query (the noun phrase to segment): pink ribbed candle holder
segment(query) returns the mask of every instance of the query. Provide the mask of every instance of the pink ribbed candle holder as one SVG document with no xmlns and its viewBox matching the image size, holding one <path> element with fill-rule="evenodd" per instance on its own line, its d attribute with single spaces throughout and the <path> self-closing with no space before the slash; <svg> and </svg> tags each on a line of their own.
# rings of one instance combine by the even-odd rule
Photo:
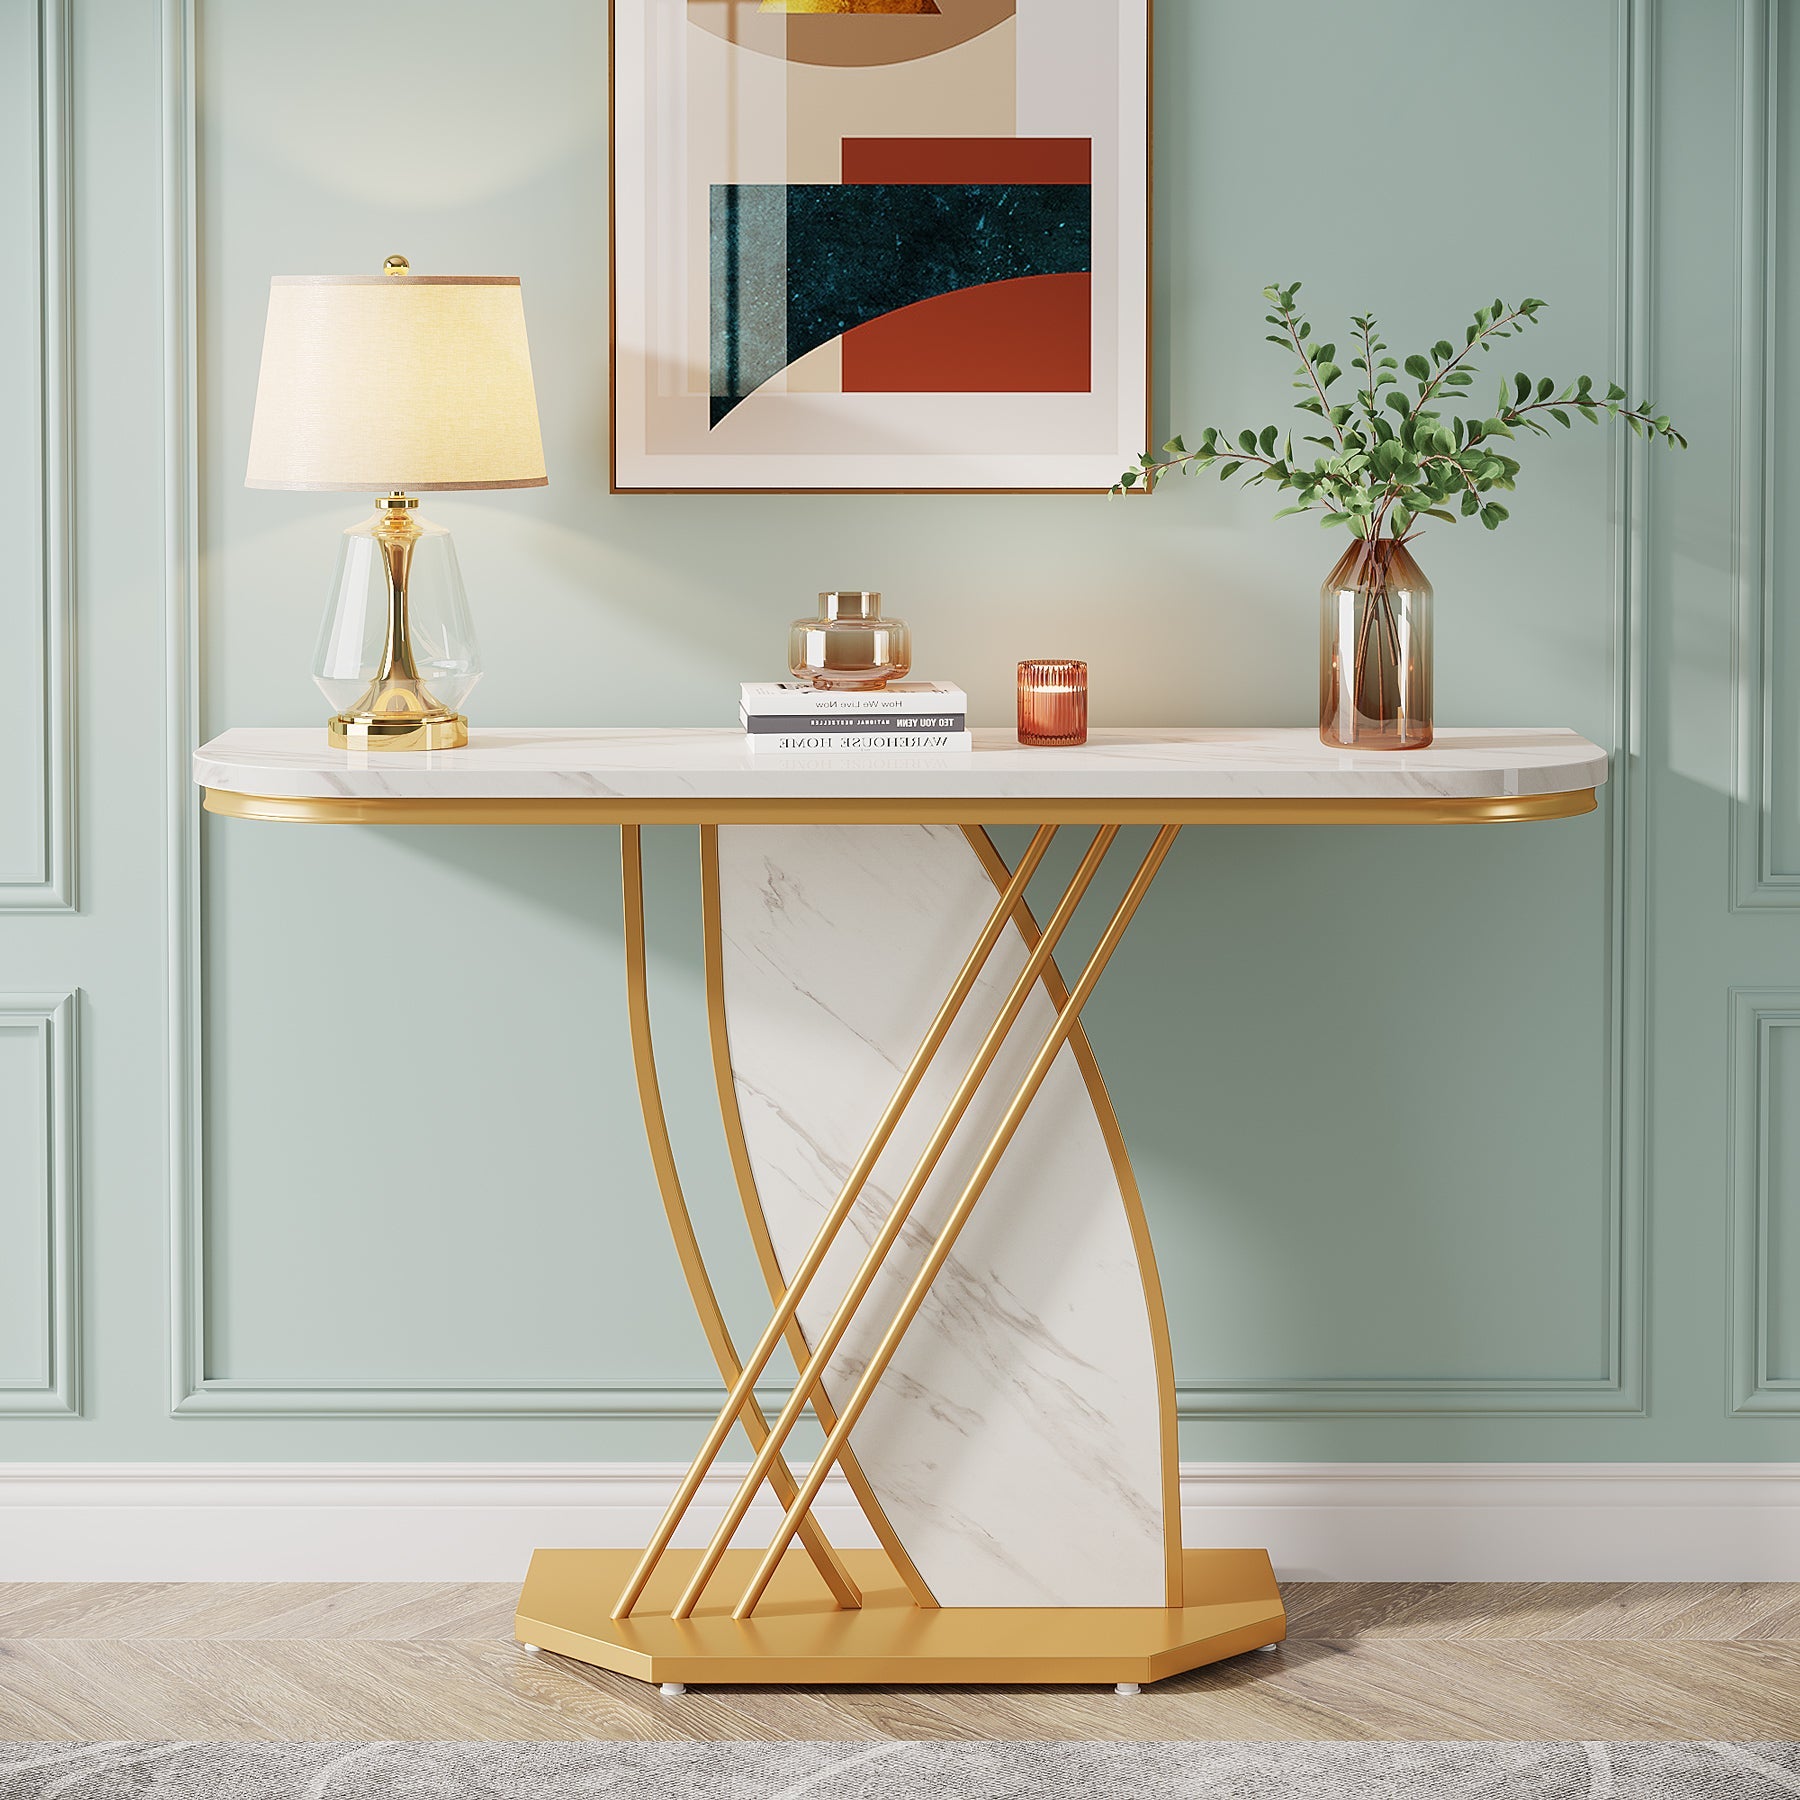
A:
<svg viewBox="0 0 1800 1800">
<path fill-rule="evenodd" d="M 1083 745 L 1087 739 L 1087 665 L 1080 661 L 1062 659 L 1025 660 L 1018 664 L 1018 739 L 1022 745 L 1034 747 L 1066 747 Z"/>
</svg>

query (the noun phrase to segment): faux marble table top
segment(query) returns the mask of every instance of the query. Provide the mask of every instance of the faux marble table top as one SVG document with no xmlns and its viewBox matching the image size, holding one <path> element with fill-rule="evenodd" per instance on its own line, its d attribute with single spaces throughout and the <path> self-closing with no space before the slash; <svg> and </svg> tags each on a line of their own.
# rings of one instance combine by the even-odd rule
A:
<svg viewBox="0 0 1800 1800">
<path fill-rule="evenodd" d="M 1443 728 L 1430 749 L 1409 752 L 1339 751 L 1323 745 L 1311 727 L 1096 729 L 1082 748 L 1024 748 L 1010 729 L 977 729 L 972 752 L 927 754 L 749 753 L 739 729 L 472 728 L 467 748 L 437 753 L 375 753 L 333 750 L 321 725 L 298 728 L 240 728 L 227 731 L 194 752 L 194 779 L 201 787 L 257 796 L 365 799 L 659 799 L 832 798 L 1202 799 L 1504 797 L 1592 790 L 1607 779 L 1607 753 L 1569 729 Z"/>
</svg>

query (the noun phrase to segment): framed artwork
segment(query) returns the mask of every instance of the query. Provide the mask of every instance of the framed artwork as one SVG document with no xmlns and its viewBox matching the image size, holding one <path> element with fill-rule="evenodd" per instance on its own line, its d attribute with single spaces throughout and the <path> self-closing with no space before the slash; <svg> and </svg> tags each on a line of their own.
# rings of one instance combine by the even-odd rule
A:
<svg viewBox="0 0 1800 1800">
<path fill-rule="evenodd" d="M 1148 444 L 1150 0 L 612 0 L 612 459 L 614 491 L 1105 491 Z"/>
</svg>

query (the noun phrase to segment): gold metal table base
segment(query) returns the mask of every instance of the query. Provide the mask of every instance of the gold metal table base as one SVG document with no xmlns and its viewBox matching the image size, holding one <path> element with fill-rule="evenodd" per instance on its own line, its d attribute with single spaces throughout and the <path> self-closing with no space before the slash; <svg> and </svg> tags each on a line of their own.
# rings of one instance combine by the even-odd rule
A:
<svg viewBox="0 0 1800 1800">
<path fill-rule="evenodd" d="M 1283 1641 L 1287 1622 L 1268 1554 L 1261 1550 L 1184 1550 L 1180 1544 L 1171 1359 L 1155 1267 L 1127 1168 L 1120 1184 L 1137 1236 L 1157 1365 L 1163 1437 L 1164 1606 L 942 1607 L 909 1557 L 858 1464 L 849 1436 L 1056 1055 L 1072 1043 L 1085 1072 L 1091 1063 L 1078 1015 L 1183 824 L 1471 824 L 1576 816 L 1595 807 L 1592 789 L 1523 796 L 1147 800 L 736 799 L 281 798 L 206 789 L 206 810 L 227 816 L 327 823 L 613 824 L 621 827 L 631 1037 L 652 1162 L 680 1261 L 728 1396 L 648 1547 L 636 1549 L 544 1549 L 534 1553 L 515 1619 L 524 1643 L 650 1682 L 732 1684 L 1144 1684 Z M 995 908 L 795 1275 L 783 1286 L 737 1119 L 721 983 L 717 829 L 721 824 L 960 824 L 995 886 Z M 701 826 L 710 1022 L 721 1109 L 746 1216 L 776 1311 L 748 1357 L 739 1357 L 703 1264 L 664 1116 L 650 1031 L 640 827 L 681 823 Z M 986 1038 L 817 1345 L 799 1333 L 797 1307 L 996 943 L 1015 928 L 1030 952 Z M 1034 986 L 1044 984 L 1055 1020 L 852 1392 L 837 1406 L 824 1391 L 825 1366 Z M 1056 940 L 1123 825 L 1160 827 L 1077 981 L 1066 984 L 1053 959 Z M 732 1429 L 744 1429 L 757 1455 L 706 1549 L 672 1549 L 672 1539 Z M 1024 890 L 1059 825 L 1100 827 L 1041 934 Z M 811 1512 L 821 1485 L 834 1465 L 843 1469 L 884 1549 L 837 1551 Z M 726 1548 L 765 1482 L 786 1513 L 766 1550 Z M 804 1366 L 776 1420 L 764 1416 L 753 1388 L 781 1344 Z M 827 1433 L 804 1481 L 795 1479 L 782 1452 L 792 1426 L 810 1408 Z M 1041 828 L 1017 869 L 1008 868 L 980 826 L 1025 821 Z M 1109 1140 L 1117 1166 L 1125 1167 L 1115 1120 Z M 1112 1109 L 1095 1101 L 1103 1131 Z"/>
<path fill-rule="evenodd" d="M 681 1620 L 668 1615 L 699 1559 L 699 1550 L 670 1550 L 658 1565 L 641 1609 L 621 1620 L 609 1613 L 639 1554 L 632 1550 L 546 1549 L 534 1552 L 515 1620 L 516 1636 L 525 1643 L 648 1682 L 744 1685 L 1148 1683 L 1279 1642 L 1286 1636 L 1285 1616 L 1268 1556 L 1261 1550 L 1188 1550 L 1184 1556 L 1184 1585 L 1193 1602 L 1177 1608 L 920 1608 L 879 1550 L 846 1550 L 840 1553 L 863 1594 L 859 1609 L 834 1608 L 805 1552 L 789 1551 L 751 1618 L 731 1617 L 732 1597 L 756 1568 L 759 1551 L 727 1551 L 721 1595 Z"/>
</svg>

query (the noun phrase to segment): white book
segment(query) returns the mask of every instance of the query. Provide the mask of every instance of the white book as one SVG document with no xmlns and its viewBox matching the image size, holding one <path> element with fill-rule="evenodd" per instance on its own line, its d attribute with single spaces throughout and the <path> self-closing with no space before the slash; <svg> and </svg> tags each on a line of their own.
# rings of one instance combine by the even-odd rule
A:
<svg viewBox="0 0 1800 1800">
<path fill-rule="evenodd" d="M 869 732 L 745 733 L 746 748 L 753 754 L 794 753 L 873 755 L 909 754 L 962 754 L 972 750 L 972 733 L 964 730 L 941 732 Z"/>
<path fill-rule="evenodd" d="M 820 689 L 804 681 L 780 681 L 741 683 L 740 709 L 744 715 L 801 715 L 822 720 L 840 712 L 858 715 L 920 713 L 945 714 L 967 713 L 967 693 L 954 683 L 935 681 L 890 682 L 885 688 L 864 690 Z"/>
</svg>

